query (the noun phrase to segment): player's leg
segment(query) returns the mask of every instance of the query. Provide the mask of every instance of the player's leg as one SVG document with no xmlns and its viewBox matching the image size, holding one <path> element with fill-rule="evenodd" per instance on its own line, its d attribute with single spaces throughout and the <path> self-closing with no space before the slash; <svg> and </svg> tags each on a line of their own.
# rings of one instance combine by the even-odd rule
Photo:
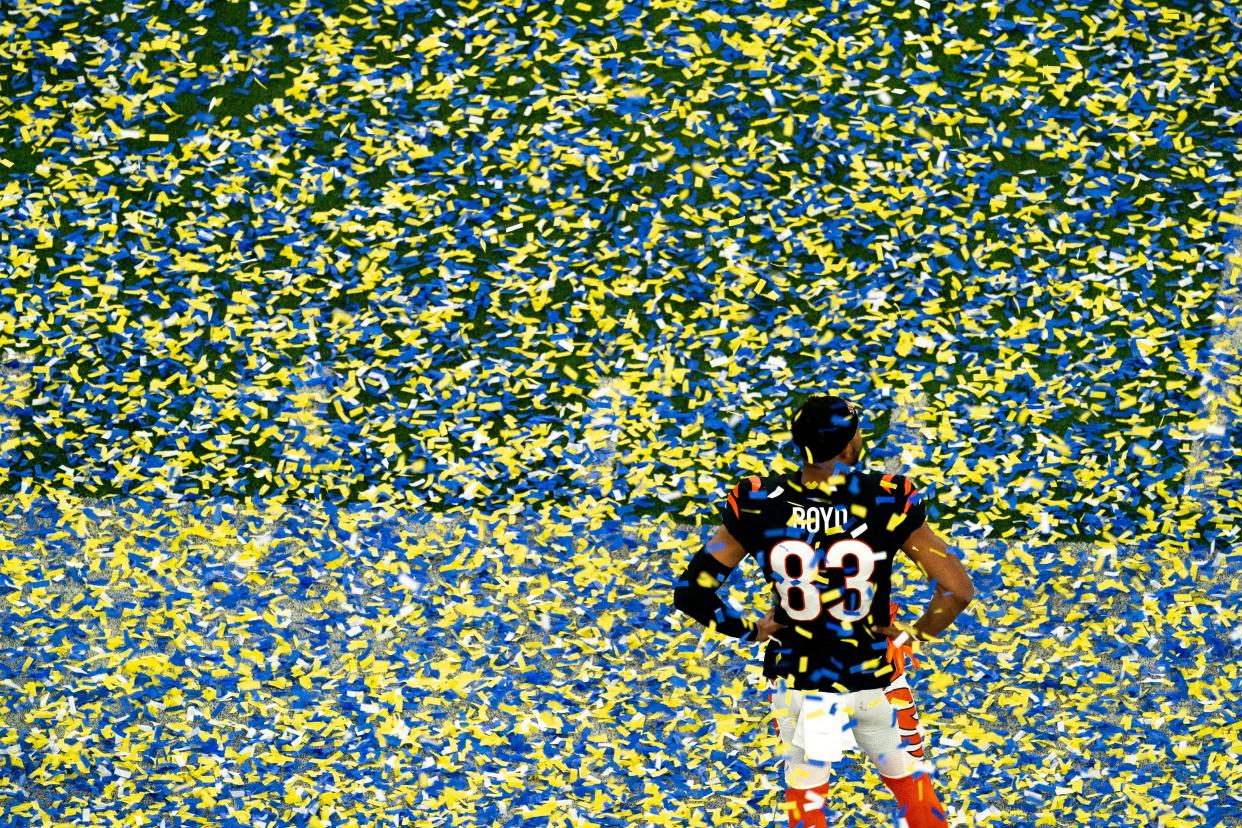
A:
<svg viewBox="0 0 1242 828">
<path fill-rule="evenodd" d="M 903 747 L 909 755 L 920 761 L 925 760 L 924 745 L 924 734 L 916 705 L 914 701 L 912 692 L 905 675 L 898 675 L 884 690 L 886 698 L 897 712 L 897 723 L 901 735 Z"/>
<path fill-rule="evenodd" d="M 790 828 L 828 828 L 823 805 L 828 794 L 830 769 L 827 764 L 808 762 L 803 748 L 794 745 L 794 736 L 802 707 L 803 695 L 800 691 L 788 689 L 782 683 L 770 685 L 770 697 L 776 726 L 780 735 L 784 760 L 784 773 L 787 786 L 785 800 Z"/>
<path fill-rule="evenodd" d="M 904 817 L 909 828 L 941 828 L 947 824 L 943 807 L 936 794 L 931 777 L 922 758 L 922 734 L 917 725 L 917 712 L 910 697 L 906 708 L 904 698 L 910 688 L 896 687 L 895 697 L 903 706 L 901 710 L 891 701 L 885 690 L 868 690 L 855 693 L 856 705 L 853 715 L 855 723 L 854 733 L 859 745 L 872 759 L 885 784 L 897 797 L 900 816 Z M 908 710 L 912 716 L 919 739 L 916 745 L 903 738 L 902 709 Z"/>
</svg>

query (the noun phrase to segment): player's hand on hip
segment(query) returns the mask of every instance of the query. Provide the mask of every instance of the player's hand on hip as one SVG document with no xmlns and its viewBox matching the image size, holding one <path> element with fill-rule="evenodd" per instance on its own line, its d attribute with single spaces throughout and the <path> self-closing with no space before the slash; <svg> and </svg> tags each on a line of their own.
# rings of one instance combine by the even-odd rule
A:
<svg viewBox="0 0 1242 828">
<path fill-rule="evenodd" d="M 763 642 L 773 637 L 776 632 L 785 628 L 785 625 L 775 622 L 775 608 L 771 608 L 765 615 L 758 625 L 758 632 L 755 640 L 758 642 Z"/>
</svg>

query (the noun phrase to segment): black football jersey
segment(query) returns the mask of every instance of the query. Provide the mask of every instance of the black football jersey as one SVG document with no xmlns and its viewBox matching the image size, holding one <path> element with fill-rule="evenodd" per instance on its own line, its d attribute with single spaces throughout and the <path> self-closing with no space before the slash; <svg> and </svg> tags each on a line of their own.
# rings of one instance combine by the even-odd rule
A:
<svg viewBox="0 0 1242 828">
<path fill-rule="evenodd" d="M 775 620 L 788 628 L 777 632 L 780 641 L 770 640 L 765 651 L 764 676 L 786 678 L 794 689 L 843 692 L 887 686 L 892 674 L 885 658 L 888 639 L 874 634 L 871 628 L 889 626 L 892 561 L 901 545 L 925 520 L 924 506 L 916 489 L 904 476 L 840 467 L 828 482 L 802 484 L 800 470 L 784 477 L 749 477 L 734 486 L 721 506 L 721 518 L 728 531 L 758 562 L 775 598 Z"/>
</svg>

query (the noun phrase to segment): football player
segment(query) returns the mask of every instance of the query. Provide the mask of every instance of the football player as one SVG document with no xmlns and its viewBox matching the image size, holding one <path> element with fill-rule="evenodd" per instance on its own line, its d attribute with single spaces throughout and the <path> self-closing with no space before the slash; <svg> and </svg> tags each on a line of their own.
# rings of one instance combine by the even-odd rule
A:
<svg viewBox="0 0 1242 828">
<path fill-rule="evenodd" d="M 867 754 L 898 801 L 899 813 L 910 828 L 928 828 L 947 824 L 924 757 L 918 713 L 902 666 L 914 639 L 929 640 L 943 633 L 974 597 L 973 584 L 959 560 L 926 520 L 919 492 L 905 476 L 865 471 L 858 463 L 863 449 L 858 408 L 840 397 L 819 395 L 808 398 L 793 416 L 791 434 L 802 455 L 802 469 L 783 477 L 749 477 L 734 486 L 720 508 L 721 523 L 706 549 L 697 551 L 675 586 L 674 607 L 716 632 L 750 642 L 767 642 L 762 673 L 768 678 L 785 760 L 786 802 L 791 828 L 827 828 L 823 804 L 828 793 L 831 764 L 847 735 Z M 775 605 L 761 621 L 746 621 L 717 592 L 747 553 L 754 556 L 772 592 Z M 890 594 L 891 571 L 900 550 L 934 583 L 934 594 L 924 614 L 912 625 L 898 625 Z"/>
</svg>

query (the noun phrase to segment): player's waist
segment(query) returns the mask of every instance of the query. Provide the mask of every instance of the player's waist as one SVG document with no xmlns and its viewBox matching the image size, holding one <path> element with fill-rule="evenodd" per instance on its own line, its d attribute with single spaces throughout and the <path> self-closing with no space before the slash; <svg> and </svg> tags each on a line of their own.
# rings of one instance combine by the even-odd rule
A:
<svg viewBox="0 0 1242 828">
<path fill-rule="evenodd" d="M 868 689 L 886 685 L 893 672 L 885 657 L 885 652 L 861 651 L 856 648 L 789 648 L 770 642 L 764 656 L 764 675 L 770 678 L 781 678 L 793 681 L 795 689 L 808 689 L 839 692 L 858 689 Z"/>
</svg>

